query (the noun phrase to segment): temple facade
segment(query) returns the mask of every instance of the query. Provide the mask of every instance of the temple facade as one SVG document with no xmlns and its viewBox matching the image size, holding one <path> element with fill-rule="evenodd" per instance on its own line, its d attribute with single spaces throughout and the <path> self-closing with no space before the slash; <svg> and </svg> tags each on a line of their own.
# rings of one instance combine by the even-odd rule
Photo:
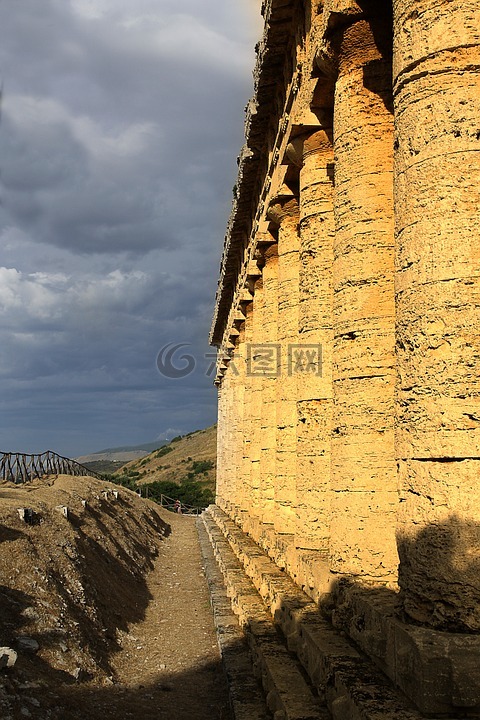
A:
<svg viewBox="0 0 480 720">
<path fill-rule="evenodd" d="M 471 0 L 263 0 L 264 35 L 257 47 L 254 95 L 246 110 L 246 141 L 239 158 L 239 173 L 223 256 L 210 342 L 218 347 L 216 384 L 219 393 L 217 507 L 282 569 L 327 614 L 334 626 L 351 638 L 424 714 L 480 712 L 480 203 L 480 3 Z M 448 691 L 440 706 L 431 703 L 439 672 Z M 400 671 L 399 653 L 411 659 L 410 668 Z"/>
</svg>

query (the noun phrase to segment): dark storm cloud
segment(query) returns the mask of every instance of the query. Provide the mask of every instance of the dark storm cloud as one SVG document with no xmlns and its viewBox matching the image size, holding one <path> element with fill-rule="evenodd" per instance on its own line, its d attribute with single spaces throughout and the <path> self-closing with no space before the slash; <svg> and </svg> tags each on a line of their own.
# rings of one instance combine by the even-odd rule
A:
<svg viewBox="0 0 480 720">
<path fill-rule="evenodd" d="M 4 134 L 2 161 L 4 202 L 16 224 L 38 241 L 85 252 L 110 252 L 121 249 L 139 252 L 187 239 L 178 226 L 183 222 L 190 228 L 203 221 L 208 204 L 232 176 L 232 155 L 223 149 L 239 140 L 239 91 L 244 90 L 248 54 L 245 45 L 207 26 L 208 4 L 203 17 L 188 14 L 188 7 L 169 15 L 148 3 L 113 4 L 24 0 L 5 12 L 2 63 L 5 76 Z"/>
<path fill-rule="evenodd" d="M 0 389 L 6 401 L 2 424 L 3 449 L 52 446 L 69 453 L 90 451 L 94 447 L 153 439 L 169 428 L 190 429 L 213 422 L 215 399 L 207 373 L 209 348 L 206 343 L 224 227 L 229 210 L 237 154 L 242 141 L 242 111 L 250 90 L 250 70 L 256 31 L 249 25 L 245 3 L 225 0 L 175 0 L 0 0 L 0 65 L 5 89 L 0 134 L 2 181 L 0 219 Z M 160 377 L 155 362 L 160 348 L 169 342 L 188 342 L 197 365 L 194 373 L 179 383 Z"/>
</svg>

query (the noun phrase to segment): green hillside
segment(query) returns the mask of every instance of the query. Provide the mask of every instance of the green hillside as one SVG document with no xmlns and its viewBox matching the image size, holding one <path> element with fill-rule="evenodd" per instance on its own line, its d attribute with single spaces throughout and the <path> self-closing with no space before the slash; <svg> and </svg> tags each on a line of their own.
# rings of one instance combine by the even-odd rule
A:
<svg viewBox="0 0 480 720">
<path fill-rule="evenodd" d="M 141 487 L 143 492 L 153 499 L 158 499 L 161 494 L 176 498 L 189 505 L 205 506 L 213 502 L 215 493 L 216 467 L 216 425 L 209 428 L 175 438 L 169 443 L 142 458 L 129 462 L 113 474 L 112 480 L 128 485 L 133 488 Z"/>
</svg>

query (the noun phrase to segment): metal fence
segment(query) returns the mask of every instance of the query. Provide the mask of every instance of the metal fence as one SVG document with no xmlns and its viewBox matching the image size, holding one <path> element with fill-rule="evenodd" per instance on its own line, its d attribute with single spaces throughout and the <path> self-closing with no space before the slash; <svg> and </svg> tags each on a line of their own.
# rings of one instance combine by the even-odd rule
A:
<svg viewBox="0 0 480 720">
<path fill-rule="evenodd" d="M 179 501 L 162 494 L 160 497 L 160 505 L 166 509 L 180 514 L 193 515 L 197 515 L 201 514 L 204 508 L 187 505 Z"/>
<path fill-rule="evenodd" d="M 19 484 L 28 482 L 36 478 L 40 478 L 49 475 L 63 474 L 77 476 L 83 476 L 87 475 L 102 479 L 101 475 L 90 470 L 85 466 L 75 461 L 57 454 L 51 451 L 47 451 L 40 454 L 32 454 L 0 452 L 0 481 L 9 481 Z"/>
</svg>

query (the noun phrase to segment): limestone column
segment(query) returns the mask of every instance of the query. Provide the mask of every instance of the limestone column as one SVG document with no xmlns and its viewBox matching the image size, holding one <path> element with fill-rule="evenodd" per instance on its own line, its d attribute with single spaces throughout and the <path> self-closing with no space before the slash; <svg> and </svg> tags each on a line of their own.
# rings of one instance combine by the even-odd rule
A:
<svg viewBox="0 0 480 720">
<path fill-rule="evenodd" d="M 218 403 L 217 426 L 217 450 L 216 473 L 216 494 L 215 503 L 225 510 L 226 506 L 226 491 L 227 493 L 225 473 L 226 469 L 225 464 L 225 436 L 227 424 L 226 403 L 226 390 L 224 382 L 224 377 L 218 382 Z"/>
<path fill-rule="evenodd" d="M 232 478 L 232 485 L 235 490 L 235 519 L 240 516 L 245 507 L 244 488 L 242 477 L 244 470 L 244 421 L 245 373 L 246 331 L 244 323 L 240 327 L 240 333 L 236 341 L 236 346 L 228 370 L 231 376 L 231 382 L 234 389 L 232 396 L 234 423 L 234 440 L 231 452 Z"/>
<path fill-rule="evenodd" d="M 302 360 L 306 371 L 297 373 L 297 479 L 296 484 L 297 514 L 296 547 L 328 551 L 330 532 L 330 494 L 331 432 L 333 397 L 332 380 L 332 347 L 333 291 L 332 282 L 333 248 L 335 229 L 333 199 L 333 152 L 331 131 L 320 130 L 303 139 L 302 166 L 300 173 L 300 274 L 298 342 Z"/>
<path fill-rule="evenodd" d="M 396 121 L 395 200 L 397 250 L 396 262 L 398 382 L 397 395 L 397 450 L 401 499 L 398 533 L 400 561 L 399 581 L 405 613 L 415 621 L 449 631 L 480 632 L 480 582 L 478 552 L 480 542 L 480 284 L 479 206 L 480 170 L 480 4 L 474 0 L 428 2 L 424 0 L 394 0 L 394 94 Z"/>
<path fill-rule="evenodd" d="M 286 193 L 275 198 L 269 208 L 269 219 L 278 226 L 278 299 L 277 336 L 280 347 L 280 358 L 276 389 L 277 417 L 276 452 L 276 481 L 274 495 L 275 509 L 274 526 L 277 533 L 295 534 L 296 525 L 296 428 L 297 424 L 296 397 L 296 378 L 289 355 L 292 345 L 298 345 L 299 254 L 299 236 L 298 232 L 299 214 L 298 201 L 286 187 Z"/>
<path fill-rule="evenodd" d="M 223 497 L 223 506 L 226 512 L 232 515 L 233 507 L 236 501 L 235 490 L 233 483 L 234 476 L 232 459 L 233 455 L 234 439 L 233 391 L 230 374 L 227 367 L 222 383 L 222 398 L 224 410 L 224 418 L 225 426 L 223 432 L 222 475 Z"/>
<path fill-rule="evenodd" d="M 241 374 L 243 391 L 241 402 L 242 402 L 242 432 L 239 440 L 242 450 L 242 466 L 238 476 L 239 484 L 239 494 L 241 497 L 241 502 L 240 506 L 243 516 L 241 519 L 242 528 L 248 519 L 252 504 L 252 472 L 251 468 L 252 460 L 252 431 L 253 427 L 252 418 L 252 378 L 250 374 L 247 370 L 246 360 L 251 346 L 253 334 L 253 304 L 249 303 L 244 309 L 245 315 L 244 333 L 243 370 Z"/>
<path fill-rule="evenodd" d="M 249 372 L 249 381 L 251 389 L 251 440 L 250 444 L 251 470 L 250 480 L 251 484 L 252 500 L 250 511 L 253 518 L 257 521 L 257 526 L 261 515 L 261 479 L 260 475 L 261 437 L 261 424 L 263 397 L 263 375 L 257 371 L 256 364 L 258 360 L 258 354 L 262 347 L 263 337 L 266 320 L 264 316 L 264 302 L 263 281 L 260 276 L 254 283 L 254 296 L 252 314 L 252 330 L 251 345 L 249 351 L 247 372 Z M 252 526 L 252 532 L 255 539 L 257 539 L 257 528 Z"/>
<path fill-rule="evenodd" d="M 391 104 L 390 22 L 383 1 L 368 4 L 375 9 L 372 18 L 354 17 L 338 31 L 334 41 L 338 54 L 338 74 L 335 90 L 334 120 L 336 233 L 334 251 L 334 400 L 332 446 L 332 486 L 331 571 L 386 583 L 395 582 L 398 562 L 393 530 L 398 502 L 394 445 L 394 240 L 393 217 L 393 123 Z"/>
<path fill-rule="evenodd" d="M 276 452 L 277 418 L 276 385 L 278 381 L 276 375 L 277 370 L 276 363 L 277 330 L 278 312 L 278 260 L 277 243 L 270 245 L 264 252 L 264 265 L 262 274 L 264 298 L 264 324 L 262 340 L 264 345 L 263 358 L 262 405 L 260 427 L 260 478 L 261 494 L 260 505 L 261 519 L 264 525 L 273 525 L 275 514 L 275 497 L 274 490 L 276 482 Z"/>
</svg>

